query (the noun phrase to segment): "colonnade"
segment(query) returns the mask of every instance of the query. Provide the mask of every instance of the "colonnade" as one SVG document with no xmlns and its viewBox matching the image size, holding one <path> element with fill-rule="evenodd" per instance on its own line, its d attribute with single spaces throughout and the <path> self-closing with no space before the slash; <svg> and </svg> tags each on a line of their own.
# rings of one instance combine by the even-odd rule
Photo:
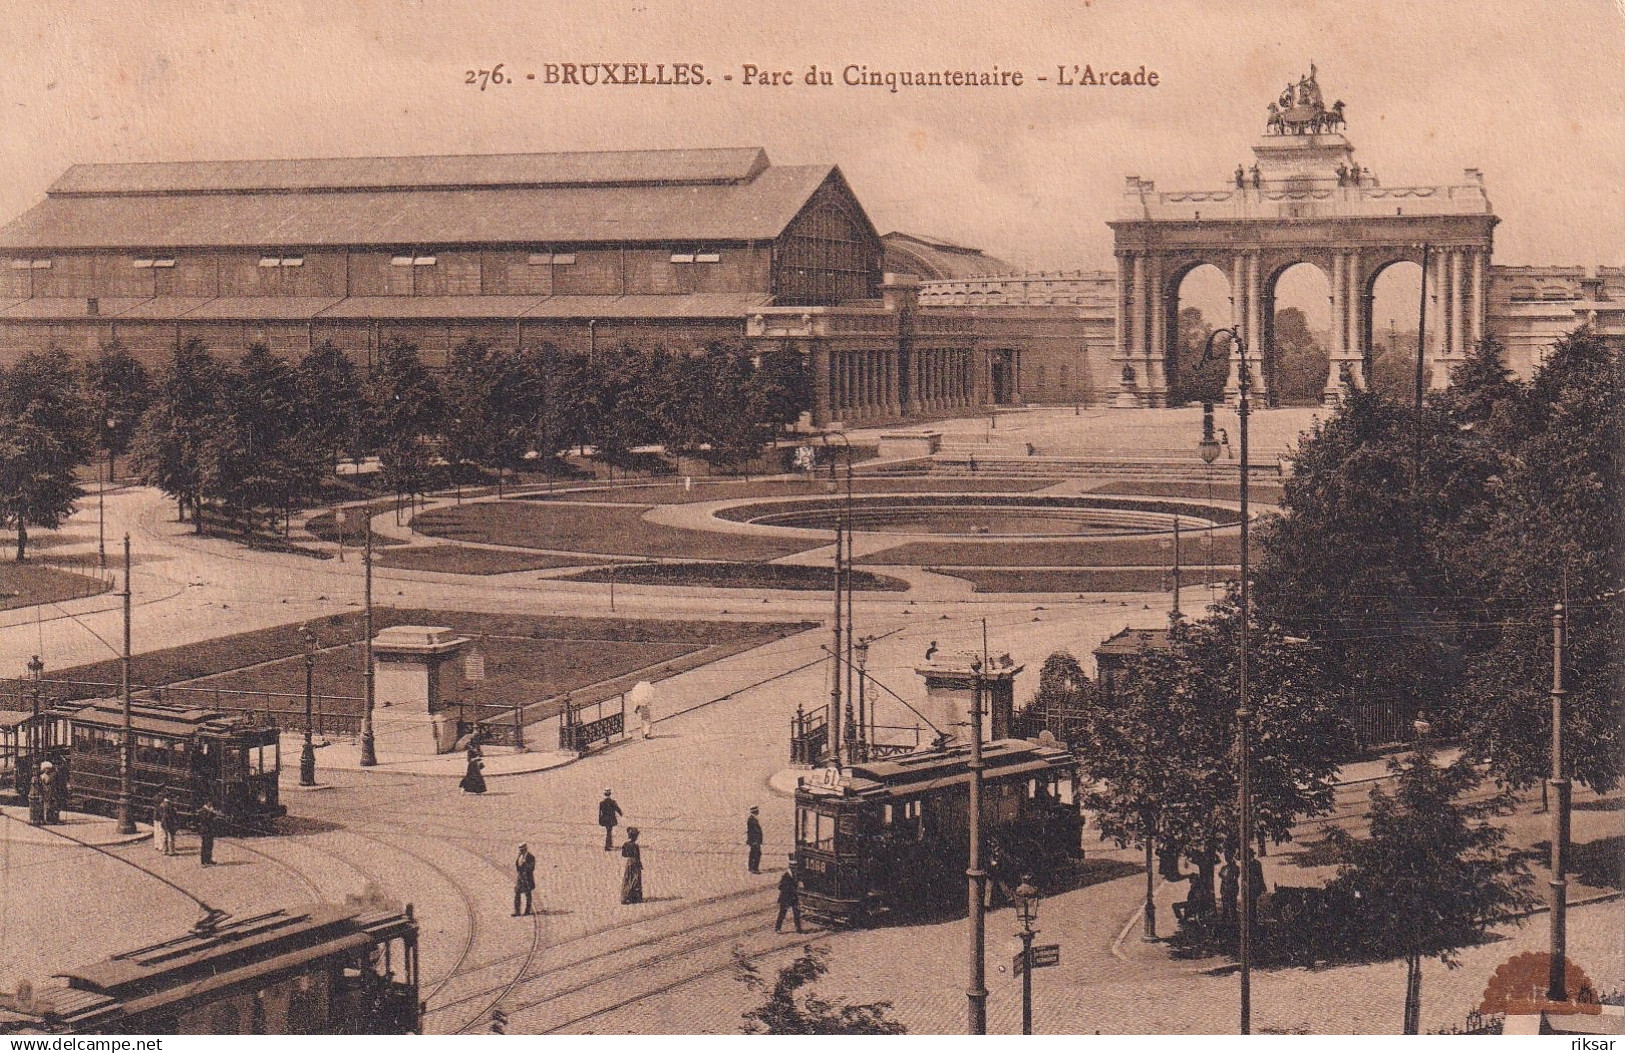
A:
<svg viewBox="0 0 1625 1053">
<path fill-rule="evenodd" d="M 986 354 L 967 348 L 912 348 L 905 350 L 827 350 L 827 376 L 819 378 L 825 386 L 827 418 L 852 422 L 981 408 L 988 385 L 981 373 L 987 369 Z M 906 370 L 902 357 L 907 356 Z"/>
<path fill-rule="evenodd" d="M 1262 363 L 1273 337 L 1274 279 L 1295 262 L 1313 262 L 1327 274 L 1330 292 L 1329 367 L 1322 399 L 1331 403 L 1366 385 L 1364 366 L 1372 340 L 1372 291 L 1377 273 L 1392 263 L 1407 260 L 1420 263 L 1420 245 L 1323 246 L 1294 253 L 1257 247 L 1203 256 L 1204 262 L 1222 263 L 1230 286 L 1230 326 L 1243 341 L 1253 392 L 1266 395 Z M 1118 253 L 1117 353 L 1114 360 L 1119 372 L 1117 406 L 1160 406 L 1166 403 L 1168 385 L 1167 358 L 1178 336 L 1178 283 L 1191 267 L 1191 252 L 1125 251 Z M 1433 366 L 1431 385 L 1436 389 L 1448 386 L 1450 372 L 1483 337 L 1487 304 L 1488 245 L 1432 247 L 1428 253 L 1425 294 L 1428 298 L 1427 359 Z M 1226 386 L 1226 398 L 1233 401 L 1239 390 L 1239 366 L 1233 360 Z"/>
<path fill-rule="evenodd" d="M 882 350 L 833 350 L 829 352 L 831 362 L 829 401 L 830 410 L 835 419 L 854 420 L 901 416 L 900 379 L 897 352 Z"/>
</svg>

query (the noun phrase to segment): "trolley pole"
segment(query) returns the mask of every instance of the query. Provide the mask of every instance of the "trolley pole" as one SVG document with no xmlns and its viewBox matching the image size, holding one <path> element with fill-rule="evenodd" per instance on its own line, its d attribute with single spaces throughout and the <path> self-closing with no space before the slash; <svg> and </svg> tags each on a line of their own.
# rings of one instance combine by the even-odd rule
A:
<svg viewBox="0 0 1625 1053">
<path fill-rule="evenodd" d="M 1571 784 L 1567 776 L 1563 745 L 1564 702 L 1567 693 L 1563 686 L 1563 655 L 1566 628 L 1565 609 L 1560 602 L 1553 607 L 1553 680 L 1551 692 L 1551 770 L 1550 783 L 1555 799 L 1551 814 L 1551 878 L 1550 957 L 1547 999 L 1556 1002 L 1566 1002 L 1566 867 L 1570 835 Z"/>
<path fill-rule="evenodd" d="M 305 664 L 304 731 L 300 762 L 300 786 L 311 787 L 316 785 L 315 773 L 316 763 L 312 724 L 313 696 L 313 682 L 316 636 L 307 624 L 300 629 L 305 648 L 304 660 Z"/>
<path fill-rule="evenodd" d="M 124 562 L 124 588 L 122 594 L 123 620 L 123 643 L 121 661 L 121 691 L 123 726 L 123 738 L 120 762 L 120 789 L 117 809 L 118 831 L 122 836 L 137 833 L 132 811 L 133 719 L 132 708 L 131 667 L 132 636 L 131 543 L 128 533 L 123 540 Z"/>
<path fill-rule="evenodd" d="M 841 521 L 837 520 L 835 531 L 834 597 L 834 624 L 831 654 L 833 662 L 830 712 L 828 721 L 830 748 L 838 764 L 841 756 L 841 746 L 842 662 L 842 625 L 843 621 L 841 597 L 842 582 L 843 528 Z"/>
<path fill-rule="evenodd" d="M 372 581 L 373 568 L 372 535 L 370 527 L 370 509 L 366 509 L 363 525 L 365 536 L 363 553 L 364 569 L 364 709 L 361 733 L 359 765 L 366 767 L 377 766 L 374 731 L 375 684 L 373 642 L 374 631 L 373 622 Z"/>
<path fill-rule="evenodd" d="M 967 891 L 971 933 L 969 984 L 967 988 L 968 1006 L 968 1032 L 974 1035 L 986 1035 L 986 1003 L 988 992 L 985 983 L 985 919 L 984 902 L 986 875 L 982 867 L 982 838 L 981 823 L 983 772 L 981 717 L 983 698 L 983 666 L 980 659 L 974 659 L 972 665 L 975 681 L 970 719 L 969 788 L 969 866 L 967 870 L 968 887 Z"/>
</svg>

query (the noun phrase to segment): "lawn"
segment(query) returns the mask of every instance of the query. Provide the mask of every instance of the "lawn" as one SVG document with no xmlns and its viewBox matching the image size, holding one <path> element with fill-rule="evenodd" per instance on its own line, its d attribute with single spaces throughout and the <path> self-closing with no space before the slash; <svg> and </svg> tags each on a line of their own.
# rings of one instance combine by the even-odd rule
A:
<svg viewBox="0 0 1625 1053">
<path fill-rule="evenodd" d="M 932 571 L 970 581 L 976 593 L 1007 593 L 1172 592 L 1171 570 L 1154 568 L 1138 569 L 991 569 L 930 567 Z M 1211 582 L 1222 582 L 1235 577 L 1235 569 L 1199 567 L 1182 569 L 1181 580 L 1184 587 L 1205 587 Z"/>
<path fill-rule="evenodd" d="M 1172 567 L 1173 547 L 1163 547 L 1164 538 L 1122 538 L 1069 541 L 915 542 L 880 551 L 858 560 L 861 565 L 894 565 L 1015 568 Z M 1187 567 L 1195 569 L 1211 563 L 1228 564 L 1239 561 L 1239 539 L 1234 533 L 1213 536 L 1211 547 L 1203 547 L 1206 533 L 1187 532 L 1181 544 L 1181 559 Z"/>
<path fill-rule="evenodd" d="M 444 625 L 475 639 L 485 659 L 485 680 L 466 683 L 460 664 L 447 668 L 443 682 L 449 696 L 505 712 L 522 703 L 528 723 L 557 713 L 563 692 L 578 702 L 615 696 L 639 679 L 658 680 L 812 627 L 807 623 L 595 619 L 376 608 L 375 629 L 402 624 Z M 304 682 L 303 643 L 298 622 L 135 656 L 133 677 L 139 685 L 166 685 L 166 700 L 214 706 L 289 713 L 302 711 Z M 312 621 L 318 640 L 313 684 L 325 713 L 359 714 L 364 693 L 361 613 L 352 612 Z M 53 689 L 53 697 L 89 698 L 115 690 L 119 663 L 110 661 L 61 670 L 54 678 L 83 684 L 68 694 Z"/>
<path fill-rule="evenodd" d="M 111 586 L 107 580 L 55 567 L 28 562 L 20 564 L 8 561 L 0 564 L 0 610 L 7 610 L 86 597 L 107 591 Z M 87 561 L 94 563 L 94 554 Z"/>
<path fill-rule="evenodd" d="M 369 523 L 371 516 L 380 515 L 397 508 L 396 500 L 392 497 L 369 502 L 365 507 L 370 514 L 364 513 L 361 506 L 345 508 L 345 520 L 342 530 L 342 540 L 344 545 L 361 549 L 365 539 L 365 524 Z M 331 543 L 340 542 L 340 530 L 333 511 L 324 511 L 312 516 L 306 523 L 304 529 L 317 539 Z M 398 539 L 387 537 L 373 532 L 373 543 L 375 547 L 399 545 L 406 543 Z"/>
<path fill-rule="evenodd" d="M 752 563 L 681 563 L 677 564 L 638 564 L 596 569 L 566 576 L 562 580 L 602 583 L 613 581 L 625 585 L 687 586 L 713 588 L 776 589 L 811 591 L 829 591 L 832 587 L 832 569 L 799 565 Z M 859 591 L 907 591 L 909 584 L 898 578 L 861 571 L 852 571 L 852 586 Z"/>
<path fill-rule="evenodd" d="M 489 575 L 589 565 L 599 561 L 584 558 L 447 544 L 398 549 L 375 556 L 375 565 L 384 567 L 457 574 Z"/>
<path fill-rule="evenodd" d="M 658 558 L 714 559 L 727 561 L 775 559 L 816 546 L 803 539 L 773 539 L 670 527 L 646 522 L 641 518 L 650 506 L 577 505 L 534 501 L 500 501 L 439 508 L 419 515 L 411 524 L 418 532 L 455 541 L 468 541 L 536 549 Z"/>
</svg>

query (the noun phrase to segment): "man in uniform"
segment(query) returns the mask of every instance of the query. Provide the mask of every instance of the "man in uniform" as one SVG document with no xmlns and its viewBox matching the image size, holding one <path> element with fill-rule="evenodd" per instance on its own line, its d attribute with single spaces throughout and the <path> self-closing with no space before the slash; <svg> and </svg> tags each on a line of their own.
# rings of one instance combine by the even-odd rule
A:
<svg viewBox="0 0 1625 1053">
<path fill-rule="evenodd" d="M 761 857 L 764 840 L 763 830 L 758 817 L 760 809 L 756 806 L 751 806 L 746 824 L 746 842 L 748 849 L 748 869 L 751 874 L 759 874 Z"/>
<path fill-rule="evenodd" d="M 799 904 L 799 885 L 795 870 L 795 855 L 791 852 L 788 864 L 778 883 L 778 913 L 775 925 L 775 932 L 781 931 L 783 922 L 787 913 L 792 914 L 797 934 L 804 932 L 802 925 Z"/>
<path fill-rule="evenodd" d="M 212 804 L 205 802 L 197 811 L 196 822 L 200 840 L 200 864 L 205 867 L 214 865 L 213 853 L 219 815 Z"/>
<path fill-rule="evenodd" d="M 516 876 L 513 904 L 513 916 L 532 915 L 532 897 L 535 886 L 535 872 L 536 860 L 526 844 L 520 844 L 515 862 Z"/>
<path fill-rule="evenodd" d="M 603 798 L 599 804 L 599 812 L 598 823 L 605 829 L 604 846 L 604 852 L 613 851 L 613 832 L 622 813 L 622 809 L 613 798 L 611 789 L 605 789 Z"/>
</svg>

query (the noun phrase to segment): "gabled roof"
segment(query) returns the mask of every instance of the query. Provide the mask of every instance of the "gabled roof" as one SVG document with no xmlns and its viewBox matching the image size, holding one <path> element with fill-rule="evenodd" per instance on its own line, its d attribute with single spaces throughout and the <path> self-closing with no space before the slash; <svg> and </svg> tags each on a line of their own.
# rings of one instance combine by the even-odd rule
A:
<svg viewBox="0 0 1625 1053">
<path fill-rule="evenodd" d="M 656 185 L 736 183 L 749 181 L 770 165 L 762 148 L 618 151 L 433 156 L 100 164 L 74 165 L 47 190 L 51 196 L 125 194 L 294 192 L 604 185 Z"/>
<path fill-rule="evenodd" d="M 723 150 L 312 161 L 77 166 L 60 179 L 47 199 L 0 229 L 0 250 L 30 250 L 375 246 L 445 247 L 468 244 L 544 244 L 729 242 L 777 238 L 823 183 L 840 175 L 833 165 L 771 167 L 760 150 Z"/>
</svg>

